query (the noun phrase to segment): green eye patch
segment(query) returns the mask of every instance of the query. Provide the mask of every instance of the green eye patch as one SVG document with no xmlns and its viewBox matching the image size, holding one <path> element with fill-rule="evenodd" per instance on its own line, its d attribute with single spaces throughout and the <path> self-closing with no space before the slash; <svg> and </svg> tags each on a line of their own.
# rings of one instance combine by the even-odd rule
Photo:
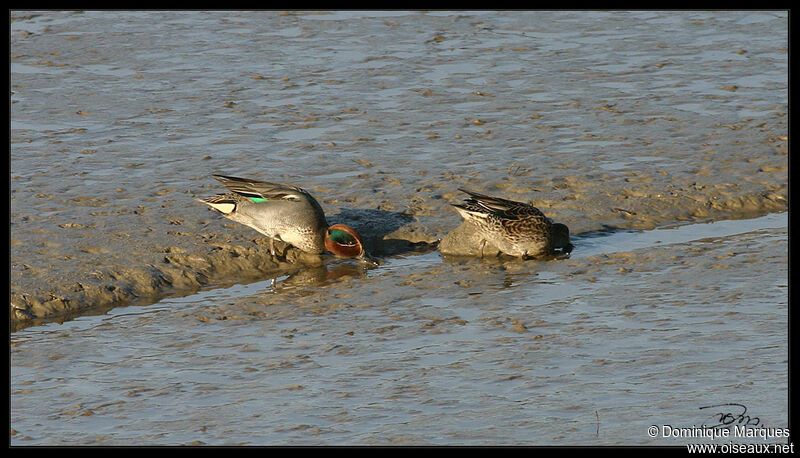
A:
<svg viewBox="0 0 800 458">
<path fill-rule="evenodd" d="M 358 242 L 352 235 L 345 231 L 338 229 L 333 229 L 328 231 L 330 240 L 340 245 L 347 246 L 355 246 Z"/>
</svg>

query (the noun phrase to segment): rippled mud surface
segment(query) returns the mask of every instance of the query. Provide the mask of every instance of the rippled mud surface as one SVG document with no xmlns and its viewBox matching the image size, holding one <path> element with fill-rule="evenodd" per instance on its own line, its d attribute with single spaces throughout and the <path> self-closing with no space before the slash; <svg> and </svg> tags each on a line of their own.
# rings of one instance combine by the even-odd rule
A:
<svg viewBox="0 0 800 458">
<path fill-rule="evenodd" d="M 322 269 L 165 300 L 151 306 L 118 308 L 104 315 L 83 317 L 66 323 L 34 327 L 12 335 L 12 444 L 190 444 L 229 445 L 322 444 L 619 445 L 683 445 L 686 440 L 648 437 L 649 425 L 686 426 L 716 423 L 714 415 L 699 407 L 730 402 L 744 403 L 766 425 L 786 427 L 788 416 L 788 268 L 786 217 L 754 221 L 729 227 L 693 229 L 605 235 L 605 253 L 588 241 L 576 241 L 588 255 L 558 262 L 483 261 L 466 258 L 443 260 L 437 252 L 394 259 L 382 268 L 364 271 L 345 262 Z M 705 237 L 703 231 L 722 232 L 725 236 Z"/>
<path fill-rule="evenodd" d="M 786 12 L 402 12 L 12 11 L 10 40 L 11 110 L 10 189 L 11 442 L 16 445 L 111 444 L 680 444 L 646 437 L 650 424 L 700 424 L 698 407 L 715 402 L 743 402 L 768 425 L 787 427 L 788 261 L 785 213 L 788 207 L 788 18 Z M 212 172 L 301 185 L 317 196 L 331 222 L 355 226 L 383 265 L 369 270 L 356 263 L 290 251 L 286 260 L 273 259 L 259 233 L 226 220 L 193 199 L 222 192 Z M 441 256 L 434 244 L 462 223 L 450 204 L 461 200 L 458 186 L 536 204 L 548 216 L 569 226 L 577 243 L 571 257 L 543 262 Z M 684 226 L 680 236 L 659 229 Z M 683 237 L 703 226 L 702 237 Z"/>
<path fill-rule="evenodd" d="M 449 204 L 460 200 L 458 185 L 535 203 L 549 216 L 565 223 L 576 233 L 607 227 L 652 228 L 682 220 L 753 216 L 786 209 L 788 172 L 786 115 L 788 97 L 787 16 L 780 12 L 641 12 L 637 13 L 519 12 L 370 12 L 156 12 L 24 12 L 11 15 L 11 319 L 22 321 L 126 303 L 141 296 L 160 296 L 283 266 L 265 255 L 252 230 L 229 223 L 191 199 L 220 192 L 210 173 L 224 173 L 302 185 L 318 197 L 332 222 L 350 223 L 371 238 L 374 251 L 392 255 L 407 250 L 401 245 L 373 246 L 388 240 L 434 241 L 455 228 L 460 220 Z"/>
</svg>

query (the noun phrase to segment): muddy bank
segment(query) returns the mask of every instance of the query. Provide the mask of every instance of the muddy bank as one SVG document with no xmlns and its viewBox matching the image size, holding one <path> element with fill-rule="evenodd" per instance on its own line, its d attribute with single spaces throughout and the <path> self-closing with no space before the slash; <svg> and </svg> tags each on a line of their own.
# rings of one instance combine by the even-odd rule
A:
<svg viewBox="0 0 800 458">
<path fill-rule="evenodd" d="M 647 228 L 717 218 L 744 218 L 788 208 L 788 19 L 785 12 L 321 12 L 28 11 L 11 13 L 10 308 L 13 327 L 156 298 L 327 262 L 290 253 L 287 260 L 272 259 L 258 233 L 220 217 L 192 199 L 222 192 L 212 172 L 301 185 L 317 197 L 332 223 L 345 223 L 358 229 L 377 257 L 414 252 L 452 232 L 462 221 L 449 204 L 461 201 L 459 186 L 533 203 L 550 217 L 569 226 L 573 234 L 608 228 Z"/>
<path fill-rule="evenodd" d="M 245 229 L 238 230 L 240 237 L 232 238 L 222 231 L 235 228 L 220 218 L 213 217 L 205 234 L 177 233 L 165 225 L 159 242 L 165 245 L 146 258 L 129 259 L 122 265 L 108 265 L 89 271 L 76 271 L 68 273 L 75 281 L 63 283 L 65 276 L 51 270 L 40 270 L 36 280 L 41 286 L 27 291 L 19 290 L 19 284 L 11 284 L 11 314 L 12 330 L 45 321 L 66 319 L 85 313 L 133 303 L 144 305 L 171 295 L 185 295 L 203 287 L 264 278 L 285 272 L 316 268 L 332 258 L 328 255 L 311 255 L 289 247 L 284 259 L 270 256 L 267 239 Z M 721 199 L 719 194 L 695 189 L 694 193 L 661 200 L 649 194 L 643 197 L 628 197 L 629 189 L 614 193 L 607 189 L 606 195 L 617 197 L 583 202 L 571 200 L 550 203 L 547 214 L 557 216 L 573 228 L 573 234 L 600 229 L 648 229 L 680 222 L 692 222 L 731 218 L 745 218 L 787 210 L 788 195 L 785 185 L 769 190 Z M 371 252 L 380 257 L 432 250 L 447 233 L 410 222 L 381 237 L 379 228 L 393 227 L 373 214 L 367 223 L 358 219 L 340 219 L 366 235 L 365 242 Z M 479 242 L 461 224 L 454 229 L 441 251 L 446 254 L 475 255 Z M 190 248 L 172 245 L 178 237 L 191 239 Z M 559 216 L 582 211 L 585 218 L 575 219 Z M 105 246 L 105 250 L 124 251 L 129 245 L 120 244 L 115 247 Z M 414 213 L 402 213 L 397 219 L 414 220 Z M 496 247 L 486 246 L 484 254 L 496 253 Z M 148 241 L 151 246 L 158 246 L 158 238 L 152 237 Z M 458 224 L 459 218 L 453 211 L 451 224 Z M 442 213 L 450 210 L 440 202 Z"/>
</svg>

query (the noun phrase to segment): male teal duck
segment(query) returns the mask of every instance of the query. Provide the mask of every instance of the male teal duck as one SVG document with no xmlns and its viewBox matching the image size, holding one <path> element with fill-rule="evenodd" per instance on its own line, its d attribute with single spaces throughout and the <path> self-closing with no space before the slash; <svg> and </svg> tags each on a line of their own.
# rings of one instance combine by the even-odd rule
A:
<svg viewBox="0 0 800 458">
<path fill-rule="evenodd" d="M 222 182 L 231 192 L 197 200 L 206 204 L 229 219 L 247 226 L 270 238 L 270 253 L 275 256 L 274 240 L 279 240 L 308 253 L 319 254 L 327 250 L 338 257 L 349 258 L 357 258 L 368 263 L 377 264 L 364 248 L 362 240 L 355 230 L 343 224 L 329 226 L 321 206 L 311 194 L 299 187 L 221 175 L 212 175 L 218 180 Z"/>
<path fill-rule="evenodd" d="M 457 188 L 470 196 L 461 204 L 452 204 L 465 220 L 473 223 L 482 238 L 480 249 L 483 257 L 483 249 L 487 242 L 492 242 L 502 253 L 519 257 L 538 257 L 552 254 L 557 249 L 569 252 L 572 248 L 569 239 L 569 230 L 566 225 L 554 222 L 535 207 L 529 204 L 486 195 L 464 189 Z"/>
</svg>

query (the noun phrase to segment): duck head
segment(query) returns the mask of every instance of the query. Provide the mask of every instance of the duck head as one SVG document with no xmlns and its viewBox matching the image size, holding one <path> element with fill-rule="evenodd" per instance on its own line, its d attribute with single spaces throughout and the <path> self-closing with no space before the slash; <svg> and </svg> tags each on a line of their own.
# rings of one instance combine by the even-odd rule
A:
<svg viewBox="0 0 800 458">
<path fill-rule="evenodd" d="M 553 248 L 562 250 L 567 253 L 571 252 L 574 246 L 570 243 L 569 230 L 566 225 L 559 223 L 553 223 L 550 230 L 552 244 Z"/>
<path fill-rule="evenodd" d="M 327 228 L 324 242 L 326 250 L 332 253 L 337 257 L 346 258 L 357 258 L 362 261 L 374 265 L 378 265 L 377 261 L 371 257 L 364 247 L 360 236 L 351 228 L 342 224 L 337 224 Z"/>
</svg>

